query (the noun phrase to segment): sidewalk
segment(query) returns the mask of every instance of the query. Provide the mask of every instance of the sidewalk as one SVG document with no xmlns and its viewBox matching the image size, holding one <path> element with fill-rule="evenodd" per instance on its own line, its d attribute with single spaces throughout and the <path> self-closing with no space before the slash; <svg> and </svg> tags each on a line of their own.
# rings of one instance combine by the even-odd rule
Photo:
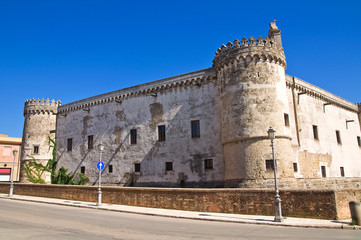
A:
<svg viewBox="0 0 361 240">
<path fill-rule="evenodd" d="M 246 215 L 220 213 L 204 212 L 198 212 L 177 210 L 153 208 L 139 207 L 104 203 L 97 207 L 95 202 L 84 202 L 69 200 L 49 198 L 38 197 L 19 195 L 13 195 L 10 199 L 7 194 L 0 194 L 0 198 L 4 198 L 8 199 L 44 203 L 68 206 L 76 207 L 89 208 L 103 210 L 122 212 L 139 214 L 159 216 L 190 219 L 198 220 L 215 221 L 239 223 L 273 225 L 281 226 L 298 227 L 324 228 L 341 229 L 356 229 L 360 230 L 361 226 L 350 226 L 351 220 L 332 220 L 310 219 L 303 218 L 283 217 L 285 218 L 283 222 L 273 222 L 274 216 Z"/>
</svg>

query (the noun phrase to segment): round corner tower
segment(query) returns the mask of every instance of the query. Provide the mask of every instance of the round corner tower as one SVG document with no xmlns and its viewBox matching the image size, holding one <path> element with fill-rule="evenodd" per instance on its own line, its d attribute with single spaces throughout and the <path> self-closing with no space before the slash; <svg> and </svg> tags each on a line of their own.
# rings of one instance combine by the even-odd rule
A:
<svg viewBox="0 0 361 240">
<path fill-rule="evenodd" d="M 56 122 L 56 118 L 57 110 L 61 103 L 60 100 L 56 101 L 47 99 L 48 100 L 41 100 L 30 99 L 25 101 L 24 112 L 24 124 L 22 142 L 20 159 L 22 163 L 27 161 L 34 160 L 46 166 L 47 161 L 52 158 L 52 151 L 49 147 L 48 137 L 53 138 L 55 137 Z M 24 176 L 24 169 L 21 169 L 20 181 L 25 182 L 27 181 Z M 43 176 L 44 182 L 50 182 L 50 174 Z"/>
<path fill-rule="evenodd" d="M 213 66 L 216 72 L 221 103 L 221 125 L 222 143 L 224 151 L 225 173 L 225 187 L 236 187 L 245 184 L 265 179 L 273 179 L 273 172 L 266 168 L 266 160 L 272 160 L 272 152 L 267 134 L 267 130 L 271 127 L 276 130 L 275 146 L 278 175 L 282 178 L 293 178 L 291 139 L 289 132 L 285 128 L 284 115 L 289 113 L 288 99 L 286 93 L 285 71 L 286 67 L 286 61 L 282 45 L 280 31 L 274 22 L 271 22 L 268 36 L 264 39 L 259 36 L 256 40 L 253 36 L 248 39 L 244 38 L 240 41 L 236 39 L 233 43 L 229 42 L 217 50 L 213 62 Z"/>
</svg>

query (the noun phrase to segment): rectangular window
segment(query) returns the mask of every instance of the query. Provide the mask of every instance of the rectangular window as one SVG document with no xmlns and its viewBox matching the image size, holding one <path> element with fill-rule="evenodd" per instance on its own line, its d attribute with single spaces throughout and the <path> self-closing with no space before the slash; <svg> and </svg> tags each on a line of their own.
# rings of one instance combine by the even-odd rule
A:
<svg viewBox="0 0 361 240">
<path fill-rule="evenodd" d="M 345 177 L 344 168 L 345 167 L 340 167 L 340 169 L 341 177 Z"/>
<path fill-rule="evenodd" d="M 167 162 L 165 163 L 166 169 L 166 171 L 173 171 L 173 162 Z"/>
<path fill-rule="evenodd" d="M 213 169 L 213 159 L 205 159 L 204 162 L 204 168 L 207 169 Z"/>
<path fill-rule="evenodd" d="M 289 121 L 289 115 L 285 113 L 284 116 L 284 118 L 285 126 L 289 127 L 290 126 Z"/>
<path fill-rule="evenodd" d="M 293 163 L 293 166 L 294 172 L 298 172 L 298 164 L 297 163 Z"/>
<path fill-rule="evenodd" d="M 85 166 L 81 166 L 81 173 L 84 174 L 85 174 Z"/>
<path fill-rule="evenodd" d="M 325 166 L 321 166 L 321 170 L 322 178 L 326 178 L 326 167 Z"/>
<path fill-rule="evenodd" d="M 267 160 L 265 161 L 266 165 L 266 171 L 273 171 L 274 169 L 274 165 L 273 160 Z"/>
<path fill-rule="evenodd" d="M 361 147 L 361 137 L 359 136 L 357 136 L 357 142 L 359 147 Z"/>
<path fill-rule="evenodd" d="M 194 120 L 196 121 L 191 121 L 192 134 L 192 138 L 195 138 L 200 137 L 200 121 L 198 120 Z"/>
<path fill-rule="evenodd" d="M 70 139 L 67 139 L 67 151 L 72 151 L 72 138 L 68 138 Z"/>
<path fill-rule="evenodd" d="M 130 129 L 130 144 L 136 144 L 137 142 L 137 131 L 136 129 L 132 129 L 131 131 Z"/>
<path fill-rule="evenodd" d="M 313 125 L 313 135 L 315 140 L 319 140 L 318 131 L 318 127 L 315 125 Z"/>
<path fill-rule="evenodd" d="M 141 168 L 140 170 L 141 166 L 140 163 L 135 163 L 134 166 L 134 172 L 140 172 Z"/>
<path fill-rule="evenodd" d="M 110 165 L 108 167 L 108 172 L 111 173 L 113 172 L 113 167 L 114 166 Z"/>
<path fill-rule="evenodd" d="M 39 154 L 39 146 L 33 146 L 33 154 Z"/>
<path fill-rule="evenodd" d="M 166 140 L 165 130 L 165 128 L 166 130 L 165 125 L 160 125 L 162 126 L 158 126 L 158 141 L 159 141 L 161 142 Z"/>
<path fill-rule="evenodd" d="M 340 133 L 340 131 L 338 130 L 336 130 L 336 136 L 337 142 L 338 144 L 342 144 Z"/>
<path fill-rule="evenodd" d="M 93 149 L 93 135 L 89 135 L 88 138 L 88 149 Z"/>
</svg>

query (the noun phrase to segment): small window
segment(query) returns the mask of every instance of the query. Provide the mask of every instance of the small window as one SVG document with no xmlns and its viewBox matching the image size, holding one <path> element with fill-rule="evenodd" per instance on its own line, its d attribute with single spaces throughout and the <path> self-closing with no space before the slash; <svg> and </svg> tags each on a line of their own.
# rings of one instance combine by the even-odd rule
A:
<svg viewBox="0 0 361 240">
<path fill-rule="evenodd" d="M 165 130 L 165 128 L 166 130 L 165 125 L 160 125 L 162 126 L 158 126 L 158 141 L 159 141 L 161 142 L 166 140 Z"/>
<path fill-rule="evenodd" d="M 72 151 L 72 138 L 68 138 L 70 139 L 67 139 L 67 151 Z"/>
<path fill-rule="evenodd" d="M 173 162 L 167 162 L 165 163 L 166 167 L 166 171 L 173 171 Z"/>
<path fill-rule="evenodd" d="M 196 121 L 191 121 L 192 133 L 192 138 L 195 138 L 200 137 L 200 121 L 198 120 L 194 120 Z"/>
<path fill-rule="evenodd" d="M 134 166 L 134 172 L 140 172 L 141 168 L 141 167 L 140 163 L 135 163 Z"/>
<path fill-rule="evenodd" d="M 344 168 L 345 167 L 340 167 L 340 169 L 341 177 L 345 177 Z"/>
<path fill-rule="evenodd" d="M 81 166 L 81 173 L 84 174 L 85 174 L 85 166 Z"/>
<path fill-rule="evenodd" d="M 113 167 L 114 166 L 110 165 L 108 167 L 108 172 L 111 173 L 113 172 Z"/>
<path fill-rule="evenodd" d="M 136 144 L 137 142 L 137 131 L 136 129 L 132 129 L 131 131 L 130 129 L 130 144 Z"/>
<path fill-rule="evenodd" d="M 319 140 L 318 131 L 318 127 L 315 125 L 313 125 L 313 132 L 314 140 Z"/>
<path fill-rule="evenodd" d="M 290 126 L 289 121 L 289 115 L 285 113 L 284 116 L 284 118 L 285 126 L 289 127 Z"/>
<path fill-rule="evenodd" d="M 266 171 L 273 171 L 274 169 L 274 165 L 273 160 L 267 160 L 265 161 L 266 165 Z"/>
<path fill-rule="evenodd" d="M 33 154 L 39 154 L 39 146 L 33 146 Z"/>
<path fill-rule="evenodd" d="M 204 168 L 207 169 L 213 169 L 213 159 L 205 159 L 204 162 Z"/>
<path fill-rule="evenodd" d="M 340 132 L 339 130 L 336 130 L 336 135 L 337 143 L 341 145 L 342 143 L 341 139 Z"/>
<path fill-rule="evenodd" d="M 322 178 L 326 178 L 326 167 L 325 166 L 321 166 L 321 170 Z"/>
<path fill-rule="evenodd" d="M 88 138 L 88 149 L 93 149 L 93 135 L 89 135 Z"/>
<path fill-rule="evenodd" d="M 357 136 L 357 142 L 359 147 L 361 147 L 361 137 L 359 136 Z"/>
<path fill-rule="evenodd" d="M 293 163 L 293 168 L 294 172 L 298 172 L 298 164 L 297 163 Z"/>
</svg>

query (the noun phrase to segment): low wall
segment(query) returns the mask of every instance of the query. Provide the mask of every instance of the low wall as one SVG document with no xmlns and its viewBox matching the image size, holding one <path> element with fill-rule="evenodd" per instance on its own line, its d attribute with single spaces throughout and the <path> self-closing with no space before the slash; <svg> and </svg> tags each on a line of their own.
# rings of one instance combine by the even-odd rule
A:
<svg viewBox="0 0 361 240">
<path fill-rule="evenodd" d="M 102 202 L 107 203 L 157 208 L 163 208 L 193 211 L 261 215 L 274 215 L 274 191 L 266 189 L 190 189 L 164 188 L 142 188 L 114 187 L 102 186 L 103 197 Z M 361 196 L 361 189 L 350 189 L 348 190 L 288 190 L 280 191 L 280 195 L 282 200 L 282 208 L 283 216 L 328 219 L 341 219 L 350 218 L 350 213 L 348 207 L 348 201 L 359 201 Z M 83 201 L 96 202 L 97 192 L 97 187 L 93 186 L 75 186 L 31 184 L 17 183 L 14 188 L 14 194 L 21 195 L 25 195 Z M 9 193 L 9 183 L 0 183 L 0 193 Z"/>
</svg>

